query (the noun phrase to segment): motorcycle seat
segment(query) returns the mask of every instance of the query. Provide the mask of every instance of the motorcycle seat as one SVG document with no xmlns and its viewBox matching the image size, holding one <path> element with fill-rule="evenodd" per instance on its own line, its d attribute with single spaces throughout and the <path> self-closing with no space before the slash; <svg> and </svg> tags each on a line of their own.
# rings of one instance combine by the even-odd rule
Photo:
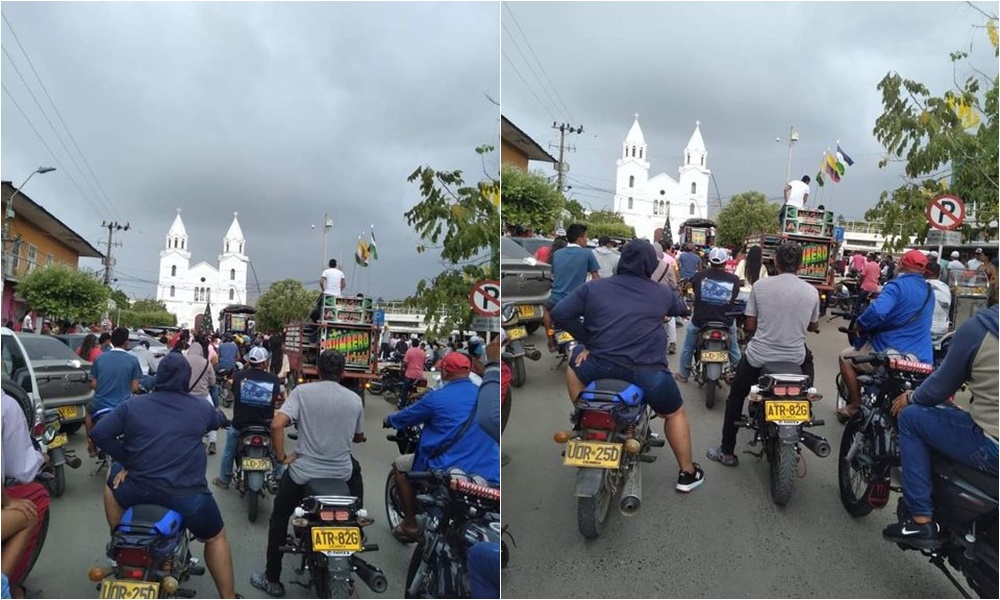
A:
<svg viewBox="0 0 1000 600">
<path fill-rule="evenodd" d="M 946 472 L 951 472 L 967 482 L 977 489 L 985 493 L 995 501 L 998 501 L 998 482 L 1000 478 L 996 475 L 984 472 L 972 467 L 945 458 L 939 455 L 935 455 L 932 464 L 932 469 L 935 473 Z"/>
<path fill-rule="evenodd" d="M 707 329 L 720 329 L 728 331 L 730 327 L 730 324 L 716 321 L 712 321 L 705 324 L 699 328 L 703 331 Z"/>
<path fill-rule="evenodd" d="M 644 397 L 642 389 L 638 386 L 628 381 L 615 379 L 599 379 L 589 383 L 580 395 L 581 399 L 591 401 L 612 400 L 622 402 L 627 405 L 632 406 L 640 404 Z"/>
<path fill-rule="evenodd" d="M 802 375 L 801 365 L 789 362 L 774 362 L 770 363 L 766 363 L 762 368 L 759 375 L 777 375 L 781 374 L 794 375 Z"/>
<path fill-rule="evenodd" d="M 327 478 L 311 479 L 305 486 L 304 491 L 304 496 L 352 496 L 346 482 L 338 479 Z"/>
<path fill-rule="evenodd" d="M 261 435 L 270 436 L 270 429 L 266 426 L 253 425 L 243 429 L 240 438 L 248 435 Z"/>
<path fill-rule="evenodd" d="M 130 532 L 142 533 L 148 530 L 154 530 L 164 536 L 173 536 L 182 528 L 182 516 L 177 512 L 166 507 L 152 504 L 138 504 L 126 509 L 118 526 L 118 530 L 125 533 Z"/>
</svg>

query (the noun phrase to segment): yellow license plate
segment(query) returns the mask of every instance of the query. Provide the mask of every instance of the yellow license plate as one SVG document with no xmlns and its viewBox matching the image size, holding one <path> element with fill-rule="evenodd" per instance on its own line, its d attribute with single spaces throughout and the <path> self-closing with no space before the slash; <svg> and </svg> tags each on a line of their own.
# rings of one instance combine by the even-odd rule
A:
<svg viewBox="0 0 1000 600">
<path fill-rule="evenodd" d="M 311 528 L 312 546 L 314 551 L 352 551 L 357 552 L 362 549 L 361 536 L 361 532 L 360 528 L 354 527 L 315 527 Z"/>
<path fill-rule="evenodd" d="M 567 443 L 564 465 L 577 467 L 617 469 L 620 463 L 622 448 L 621 444 L 606 443 L 602 442 L 572 440 Z"/>
<path fill-rule="evenodd" d="M 771 422 L 804 422 L 810 420 L 810 402 L 806 401 L 765 401 L 765 413 L 766 421 Z"/>
<path fill-rule="evenodd" d="M 48 444 L 47 449 L 52 450 L 64 446 L 68 442 L 68 438 L 67 434 L 63 433 L 55 436 L 50 444 Z"/>
<path fill-rule="evenodd" d="M 159 587 L 159 583 L 155 582 L 146 582 L 117 580 L 109 578 L 103 580 L 100 594 L 100 598 L 105 599 L 147 599 L 158 598 Z"/>
<path fill-rule="evenodd" d="M 247 471 L 266 470 L 271 469 L 271 462 L 269 458 L 255 458 L 243 457 L 241 463 L 242 469 Z"/>
<path fill-rule="evenodd" d="M 703 351 L 700 353 L 701 361 L 704 362 L 725 362 L 728 358 L 728 352 L 724 351 Z"/>
<path fill-rule="evenodd" d="M 575 341 L 573 337 L 570 333 L 566 332 L 558 332 L 555 337 L 557 343 L 561 344 L 570 342 Z"/>
<path fill-rule="evenodd" d="M 58 408 L 58 412 L 63 419 L 70 419 L 77 418 L 80 414 L 79 407 L 75 406 L 63 406 Z"/>
<path fill-rule="evenodd" d="M 528 334 L 526 328 L 522 327 L 514 327 L 507 330 L 508 337 L 513 341 L 525 338 Z"/>
<path fill-rule="evenodd" d="M 520 318 L 536 318 L 540 316 L 540 312 L 537 306 L 533 305 L 518 305 L 517 310 Z"/>
</svg>

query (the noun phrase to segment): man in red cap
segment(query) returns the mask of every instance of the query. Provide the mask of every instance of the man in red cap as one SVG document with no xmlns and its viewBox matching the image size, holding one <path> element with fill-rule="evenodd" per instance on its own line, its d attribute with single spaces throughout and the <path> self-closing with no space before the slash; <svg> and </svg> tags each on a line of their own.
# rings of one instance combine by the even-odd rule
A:
<svg viewBox="0 0 1000 600">
<path fill-rule="evenodd" d="M 469 357 L 454 351 L 440 361 L 443 385 L 440 389 L 431 391 L 403 410 L 385 418 L 382 426 L 398 429 L 423 424 L 420 441 L 416 454 L 403 454 L 395 460 L 396 479 L 405 518 L 391 533 L 401 541 L 416 541 L 420 531 L 415 519 L 416 514 L 415 497 L 406 473 L 457 468 L 470 475 L 480 475 L 493 484 L 499 484 L 500 472 L 500 445 L 477 423 L 478 388 L 469 378 L 471 363 Z"/>
<path fill-rule="evenodd" d="M 858 413 L 860 406 L 860 387 L 857 377 L 858 372 L 872 372 L 871 363 L 855 365 L 849 358 L 869 355 L 874 352 L 907 355 L 912 359 L 929 364 L 933 362 L 933 349 L 930 332 L 935 302 L 933 290 L 923 278 L 928 258 L 919 250 L 911 250 L 902 255 L 897 276 L 886 284 L 879 295 L 857 319 L 859 335 L 853 347 L 849 347 L 840 353 L 840 370 L 849 394 L 848 403 L 845 407 L 838 409 L 838 415 L 844 419 L 854 418 Z"/>
</svg>

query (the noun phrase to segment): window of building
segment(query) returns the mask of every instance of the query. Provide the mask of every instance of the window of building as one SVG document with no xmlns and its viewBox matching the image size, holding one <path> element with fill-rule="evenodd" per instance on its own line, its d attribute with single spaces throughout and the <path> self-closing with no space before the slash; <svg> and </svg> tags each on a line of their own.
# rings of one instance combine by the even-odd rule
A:
<svg viewBox="0 0 1000 600">
<path fill-rule="evenodd" d="M 234 289 L 231 288 L 229 291 L 229 300 L 233 300 L 234 298 Z"/>
<path fill-rule="evenodd" d="M 690 154 L 688 153 L 686 153 L 686 164 L 690 164 Z"/>
<path fill-rule="evenodd" d="M 11 263 L 11 271 L 18 269 L 20 262 L 21 246 L 21 242 L 19 238 L 16 238 L 13 240 L 11 253 L 12 254 Z"/>
<path fill-rule="evenodd" d="M 27 259 L 30 265 L 35 265 L 37 262 L 37 254 L 38 250 L 37 246 L 32 244 L 28 244 L 27 249 Z"/>
<path fill-rule="evenodd" d="M 653 214 L 655 215 L 659 214 L 659 209 L 658 202 L 654 201 L 653 204 Z"/>
<path fill-rule="evenodd" d="M 208 288 L 206 290 L 206 301 L 211 301 L 211 290 L 212 289 Z"/>
<path fill-rule="evenodd" d="M 227 241 L 225 244 L 225 252 L 229 252 L 229 244 Z"/>
<path fill-rule="evenodd" d="M 640 159 L 643 158 L 643 149 L 641 148 L 639 148 L 639 157 Z"/>
<path fill-rule="evenodd" d="M 231 280 L 235 280 L 235 278 L 236 274 L 235 269 L 231 269 L 230 272 L 230 278 Z"/>
<path fill-rule="evenodd" d="M 629 210 L 633 209 L 633 198 L 629 196 L 627 206 Z"/>
<path fill-rule="evenodd" d="M 705 162 L 705 157 L 703 156 L 705 155 L 701 156 L 701 166 L 704 166 Z"/>
<path fill-rule="evenodd" d="M 695 194 L 697 189 L 696 184 L 697 183 L 693 182 L 691 184 L 691 194 Z"/>
<path fill-rule="evenodd" d="M 689 206 L 689 215 L 694 215 L 695 213 L 695 203 L 693 202 L 691 202 Z"/>
<path fill-rule="evenodd" d="M 54 258 L 53 254 L 47 252 L 46 257 L 46 265 L 50 265 L 54 264 Z"/>
<path fill-rule="evenodd" d="M 199 301 L 199 294 L 200 290 L 199 288 L 195 288 L 194 291 L 194 300 L 195 302 Z"/>
<path fill-rule="evenodd" d="M 634 185 L 635 177 L 630 175 L 629 178 L 629 188 L 634 188 Z"/>
<path fill-rule="evenodd" d="M 170 291 L 169 293 L 170 297 L 174 297 L 175 295 L 175 288 L 172 284 L 172 286 L 170 286 Z"/>
<path fill-rule="evenodd" d="M 665 190 L 661 189 L 659 192 L 661 196 L 665 195 Z"/>
<path fill-rule="evenodd" d="M 177 268 L 176 265 L 172 265 L 171 268 L 171 276 L 176 276 L 176 272 Z"/>
</svg>

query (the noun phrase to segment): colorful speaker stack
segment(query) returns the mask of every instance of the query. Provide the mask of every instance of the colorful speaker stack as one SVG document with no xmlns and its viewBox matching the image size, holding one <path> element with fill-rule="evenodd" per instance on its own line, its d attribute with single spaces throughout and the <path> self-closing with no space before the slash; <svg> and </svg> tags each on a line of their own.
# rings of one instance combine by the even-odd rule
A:
<svg viewBox="0 0 1000 600">
<path fill-rule="evenodd" d="M 347 369 L 368 371 L 376 350 L 375 335 L 373 328 L 373 301 L 367 298 L 339 297 L 327 295 L 324 299 L 321 323 L 320 350 L 334 349 L 345 355 Z"/>
</svg>

